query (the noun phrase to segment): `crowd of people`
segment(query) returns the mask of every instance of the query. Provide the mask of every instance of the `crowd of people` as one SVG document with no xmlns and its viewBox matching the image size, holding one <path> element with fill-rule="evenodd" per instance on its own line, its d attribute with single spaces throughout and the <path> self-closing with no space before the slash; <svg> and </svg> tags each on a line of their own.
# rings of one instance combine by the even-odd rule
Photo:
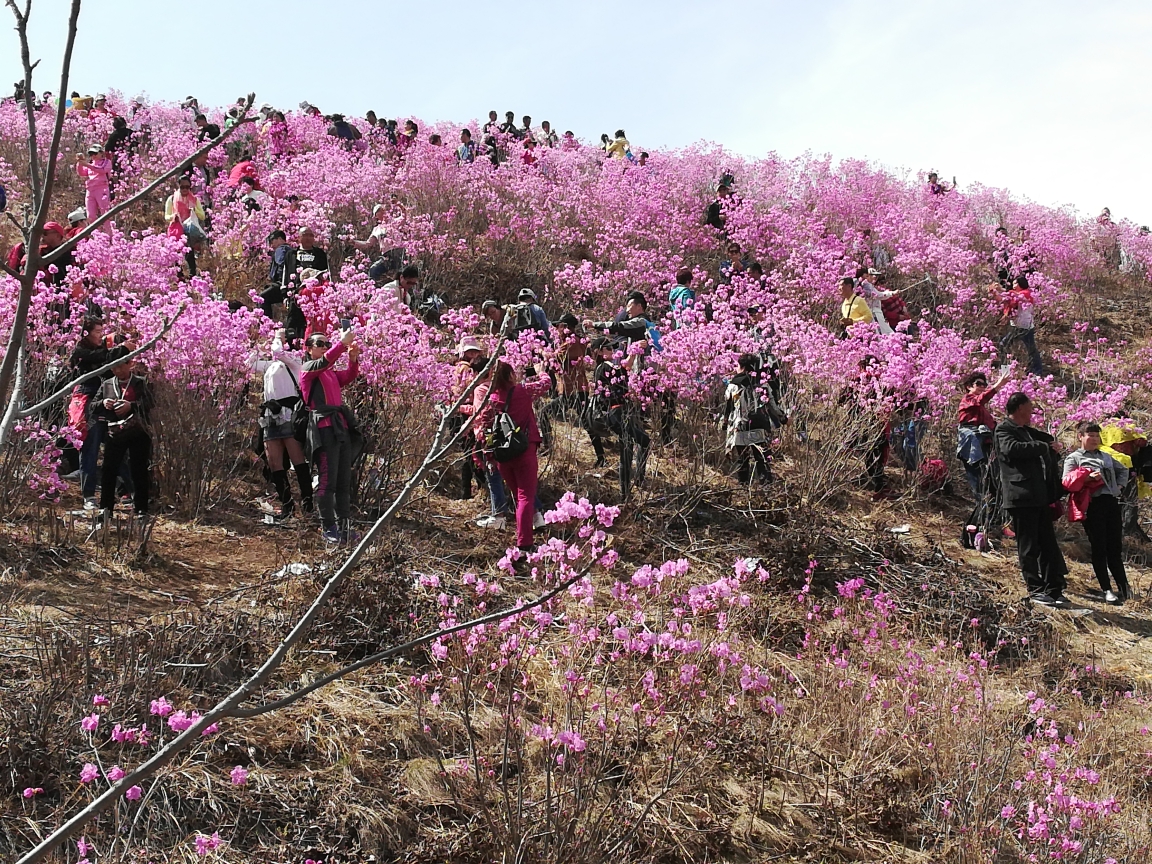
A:
<svg viewBox="0 0 1152 864">
<path fill-rule="evenodd" d="M 533 289 L 525 287 L 512 303 L 488 300 L 479 307 L 480 327 L 456 344 L 453 395 L 459 398 L 477 375 L 484 376 L 452 421 L 457 430 L 470 420 L 458 461 L 460 497 L 472 498 L 474 483 L 488 494 L 489 510 L 476 520 L 480 527 L 500 531 L 514 520 L 516 548 L 531 551 L 544 520 L 538 491 L 539 453 L 552 445 L 553 421 L 575 423 L 587 436 L 599 468 L 608 463 L 607 441 L 616 440 L 620 499 L 627 501 L 644 480 L 655 436 L 666 446 L 674 438 L 676 399 L 667 393 L 648 406 L 633 385 L 661 344 L 661 327 L 694 326 L 697 301 L 692 268 L 670 274 L 662 313 L 649 312 L 650 298 L 641 291 L 628 291 L 615 318 L 596 322 L 566 310 L 552 321 Z M 1079 428 L 1079 448 L 1061 460 L 1057 441 L 1031 426 L 1033 403 L 1020 391 L 1007 398 L 1006 417 L 997 423 L 989 404 L 1010 380 L 1005 373 L 990 385 L 983 371 L 967 376 L 959 408 L 957 454 L 976 504 L 960 535 L 965 545 L 982 550 L 1001 536 L 1015 536 L 1022 573 L 1034 603 L 1064 607 L 1064 564 L 1050 516 L 1067 495 L 1071 519 L 1083 522 L 1101 591 L 1109 602 L 1121 603 L 1131 595 L 1123 564 L 1123 531 L 1133 519 L 1136 485 L 1152 475 L 1152 459 L 1141 435 L 1088 422 Z M 263 311 L 279 323 L 276 337 L 252 368 L 264 376 L 257 446 L 278 502 L 277 521 L 318 513 L 323 538 L 334 544 L 352 542 L 353 468 L 364 446 L 355 415 L 341 394 L 358 376 L 357 321 L 306 314 L 301 298 L 319 295 L 339 274 L 330 271 L 329 254 L 306 224 L 291 235 L 278 228 L 267 235 L 268 271 L 259 293 Z M 135 347 L 131 337 L 105 336 L 99 308 L 91 309 L 70 364 L 79 374 L 112 364 L 110 375 L 76 387 L 68 419 L 80 435 L 77 472 L 86 509 L 109 515 L 119 498 L 144 517 L 150 513 L 151 391 L 133 362 L 116 363 Z M 788 369 L 775 357 L 768 309 L 753 304 L 746 309 L 747 331 L 757 350 L 743 353 L 725 379 L 715 414 L 723 429 L 733 475 L 743 484 L 767 485 L 773 481 L 774 448 L 790 418 L 787 402 Z M 895 449 L 905 470 L 938 479 L 948 471 L 920 455 L 928 408 L 918 403 L 881 409 L 861 397 L 885 360 L 869 354 L 839 398 L 858 422 L 848 446 L 863 457 L 863 483 L 880 497 L 889 490 L 884 468 Z M 865 229 L 856 260 L 846 261 L 840 284 L 839 334 L 866 327 L 882 335 L 918 332 L 903 294 L 920 283 L 889 289 L 893 255 Z M 442 299 L 421 290 L 421 270 L 392 239 L 394 224 L 406 216 L 400 201 L 375 204 L 366 235 L 341 237 L 380 292 L 433 325 L 444 311 Z M 991 266 L 1006 328 L 998 346 L 1005 357 L 1019 343 L 1026 350 L 1028 375 L 1043 375 L 1029 257 L 1007 251 L 1007 230 L 1001 229 Z M 532 164 L 536 147 L 579 148 L 572 131 L 558 136 L 551 125 L 492 111 L 477 143 L 469 129 L 461 130 L 455 159 L 466 164 L 485 157 L 499 167 L 519 148 L 521 163 Z M 69 229 L 51 221 L 45 228 L 44 248 L 50 250 L 112 207 L 119 151 L 130 144 L 127 122 L 116 122 L 111 136 L 76 157 L 75 171 L 85 182 L 85 203 L 69 215 Z M 211 234 L 211 170 L 203 159 L 178 178 L 162 214 L 171 236 L 185 239 L 190 277 Z M 714 230 L 721 286 L 740 278 L 764 279 L 764 270 L 726 232 L 736 179 L 725 171 L 700 221 Z M 339 114 L 327 115 L 328 133 L 350 149 L 366 147 L 365 136 L 379 136 L 401 154 L 420 132 L 414 121 L 381 120 L 369 112 L 366 133 Z M 226 187 L 251 212 L 275 205 L 294 210 L 299 201 L 274 202 L 260 186 L 261 170 L 248 149 L 232 153 Z M 521 369 L 488 353 L 496 335 L 539 343 L 538 362 Z M 643 166 L 622 129 L 600 138 L 605 157 Z M 284 115 L 265 105 L 259 111 L 260 134 L 274 152 L 284 127 Z M 191 97 L 184 103 L 201 142 L 223 134 Z M 74 110 L 107 111 L 105 100 L 74 97 Z M 925 191 L 940 196 L 954 191 L 932 173 Z M 224 128 L 239 121 L 240 107 L 231 108 Z M 19 266 L 23 252 L 15 248 L 8 263 Z M 807 435 L 800 417 L 794 434 Z M 62 279 L 64 265 L 47 276 Z"/>
</svg>

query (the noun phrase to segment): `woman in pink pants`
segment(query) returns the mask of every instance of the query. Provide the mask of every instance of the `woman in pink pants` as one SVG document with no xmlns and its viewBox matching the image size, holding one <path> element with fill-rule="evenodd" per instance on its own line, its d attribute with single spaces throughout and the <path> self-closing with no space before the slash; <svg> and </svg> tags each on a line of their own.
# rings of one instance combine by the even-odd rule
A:
<svg viewBox="0 0 1152 864">
<path fill-rule="evenodd" d="M 94 221 L 110 209 L 110 180 L 112 169 L 112 160 L 105 154 L 102 145 L 94 144 L 89 147 L 87 161 L 81 153 L 76 156 L 76 173 L 85 179 L 87 217 L 89 222 Z M 111 225 L 107 223 L 102 227 L 107 233 L 111 232 Z"/>
<path fill-rule="evenodd" d="M 537 448 L 542 439 L 533 408 L 533 401 L 548 391 L 551 382 L 547 376 L 536 376 L 528 379 L 522 384 L 517 383 L 514 368 L 500 360 L 491 374 L 491 397 L 477 421 L 477 437 L 489 430 L 498 414 L 506 411 L 518 427 L 527 431 L 529 444 L 525 453 L 509 461 L 498 463 L 500 472 L 515 504 L 517 545 L 523 552 L 533 549 L 534 509 L 538 483 Z M 476 391 L 476 406 L 482 401 L 485 384 L 480 384 Z"/>
</svg>

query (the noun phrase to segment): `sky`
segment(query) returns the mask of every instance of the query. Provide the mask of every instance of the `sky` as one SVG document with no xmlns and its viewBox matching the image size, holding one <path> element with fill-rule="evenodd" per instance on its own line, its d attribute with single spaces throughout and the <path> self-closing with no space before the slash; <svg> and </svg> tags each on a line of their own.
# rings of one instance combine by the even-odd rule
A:
<svg viewBox="0 0 1152 864">
<path fill-rule="evenodd" d="M 815 154 L 867 159 L 898 170 L 939 172 L 942 178 L 1001 187 L 1042 204 L 1072 206 L 1088 216 L 1109 205 L 1114 216 L 1152 224 L 1152 177 L 1139 168 L 1152 126 L 1152 4 L 1144 0 L 704 0 L 525 2 L 349 0 L 197 0 L 191 6 L 146 0 L 83 0 L 70 86 L 84 94 L 110 89 L 169 101 L 195 94 L 203 104 L 227 105 L 246 92 L 283 109 L 307 100 L 327 112 L 464 121 L 511 109 L 593 141 L 622 127 L 637 148 L 675 148 L 706 140 L 747 156 Z M 58 88 L 69 0 L 34 0 L 30 30 L 37 92 Z M 15 30 L 0 27 L 0 60 L 9 83 L 21 77 Z"/>
</svg>

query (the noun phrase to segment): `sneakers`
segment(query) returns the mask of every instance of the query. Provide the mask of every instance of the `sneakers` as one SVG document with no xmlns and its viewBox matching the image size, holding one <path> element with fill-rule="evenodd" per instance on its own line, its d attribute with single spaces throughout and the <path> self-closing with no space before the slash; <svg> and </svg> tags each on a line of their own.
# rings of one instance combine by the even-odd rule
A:
<svg viewBox="0 0 1152 864">
<path fill-rule="evenodd" d="M 99 509 L 97 498 L 93 497 L 88 497 L 84 499 L 83 508 L 86 511 L 93 511 Z"/>
<path fill-rule="evenodd" d="M 491 515 L 482 517 L 476 521 L 476 525 L 481 528 L 498 529 L 504 529 L 507 524 L 507 520 L 505 516 L 501 515 Z"/>
<path fill-rule="evenodd" d="M 60 476 L 60 480 L 67 482 L 79 482 L 81 478 L 81 473 L 79 469 Z"/>
<path fill-rule="evenodd" d="M 542 513 L 538 512 L 534 512 L 533 521 L 533 529 L 537 529 L 544 528 L 547 524 Z"/>
<path fill-rule="evenodd" d="M 1006 538 L 1012 539 L 1016 537 L 1014 530 L 1008 525 L 1004 525 L 1002 529 L 1002 536 Z"/>
<path fill-rule="evenodd" d="M 1118 605 L 1122 602 L 1116 594 L 1112 590 L 1107 590 L 1105 593 L 1104 598 L 1106 602 L 1114 605 Z"/>
<path fill-rule="evenodd" d="M 1071 607 L 1071 602 L 1062 594 L 1051 596 L 1042 592 L 1038 592 L 1029 596 L 1032 603 L 1047 608 L 1062 609 Z"/>
<path fill-rule="evenodd" d="M 328 543 L 336 545 L 340 543 L 342 539 L 342 535 L 340 531 L 337 527 L 333 527 L 324 530 L 322 535 L 324 540 Z"/>
</svg>

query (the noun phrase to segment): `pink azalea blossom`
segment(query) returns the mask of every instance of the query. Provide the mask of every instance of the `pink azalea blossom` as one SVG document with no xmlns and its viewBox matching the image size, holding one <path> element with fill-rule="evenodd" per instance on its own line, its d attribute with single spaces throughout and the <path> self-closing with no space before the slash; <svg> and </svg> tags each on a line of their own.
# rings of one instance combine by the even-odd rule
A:
<svg viewBox="0 0 1152 864">
<path fill-rule="evenodd" d="M 87 732 L 95 732 L 99 725 L 100 718 L 98 714 L 94 713 L 83 718 L 81 722 L 82 729 Z"/>
<path fill-rule="evenodd" d="M 142 795 L 142 788 L 138 785 L 134 785 L 125 791 L 125 798 L 132 801 L 139 800 Z"/>
<path fill-rule="evenodd" d="M 31 787 L 23 789 L 23 798 L 29 799 L 42 794 L 44 792 L 43 788 L 37 787 Z"/>
<path fill-rule="evenodd" d="M 96 765 L 92 763 L 85 763 L 80 773 L 80 782 L 86 784 L 91 782 L 99 777 L 99 771 Z"/>
<path fill-rule="evenodd" d="M 117 782 L 126 776 L 126 772 L 118 766 L 114 766 L 107 771 L 107 776 L 110 782 Z"/>
<path fill-rule="evenodd" d="M 236 766 L 231 770 L 230 775 L 231 781 L 233 785 L 245 785 L 248 780 L 248 771 L 241 766 Z"/>
<path fill-rule="evenodd" d="M 173 705 L 164 697 L 159 698 L 151 701 L 150 713 L 161 717 L 165 717 L 172 713 L 174 709 Z"/>
</svg>

